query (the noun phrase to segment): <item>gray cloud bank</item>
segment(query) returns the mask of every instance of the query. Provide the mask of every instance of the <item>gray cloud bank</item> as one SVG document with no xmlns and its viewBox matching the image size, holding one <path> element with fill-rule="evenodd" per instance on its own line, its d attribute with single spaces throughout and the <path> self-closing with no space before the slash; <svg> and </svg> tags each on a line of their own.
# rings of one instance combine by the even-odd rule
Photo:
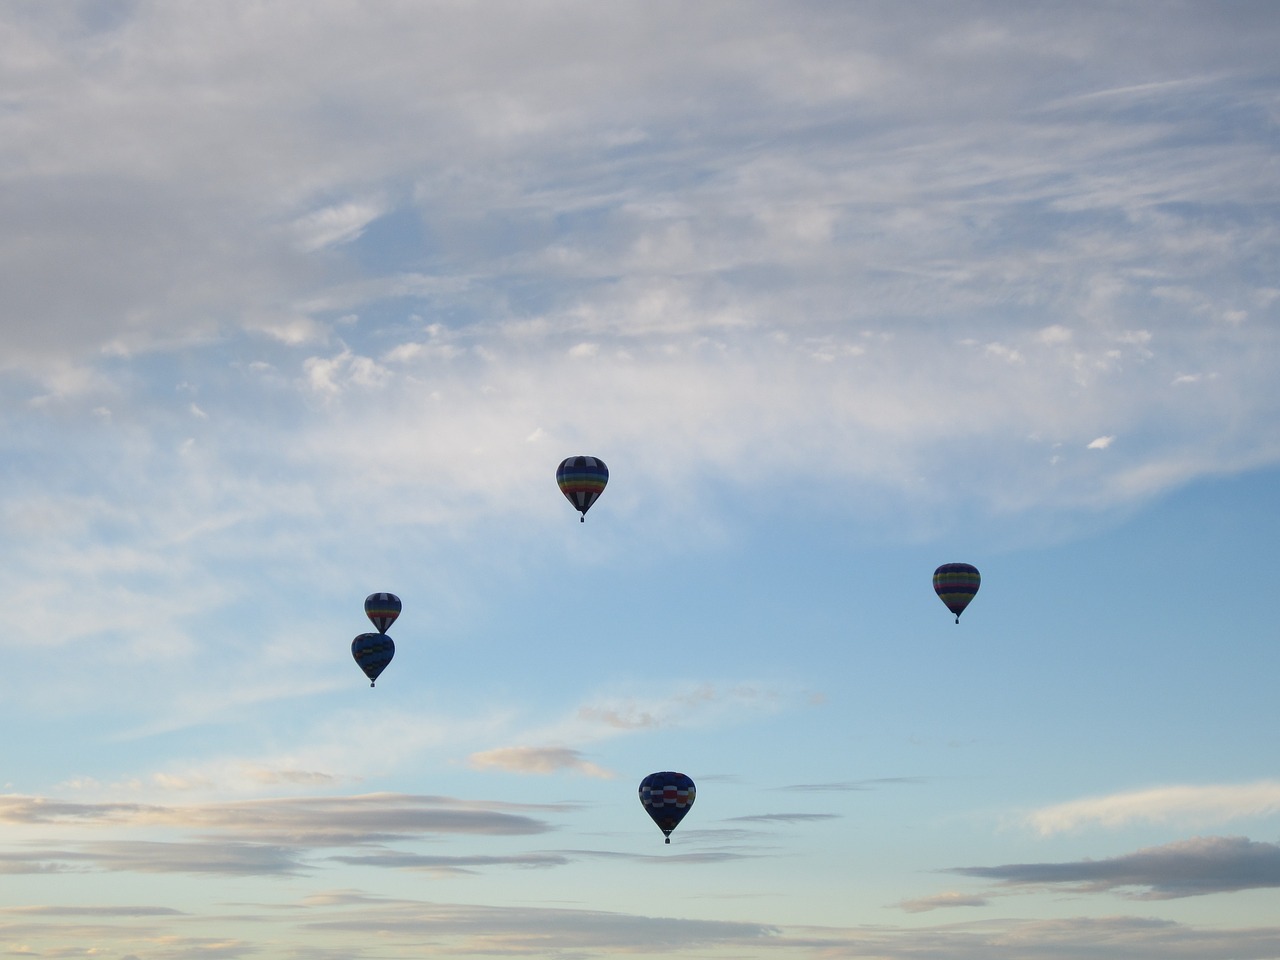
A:
<svg viewBox="0 0 1280 960">
<path fill-rule="evenodd" d="M 23 828 L 28 841 L 0 851 L 0 874 L 37 874 L 85 870 L 261 876 L 296 874 L 318 870 L 317 851 L 353 848 L 362 852 L 345 856 L 333 854 L 327 860 L 376 866 L 433 868 L 441 873 L 495 865 L 543 866 L 564 863 L 563 858 L 550 855 L 428 857 L 386 849 L 387 842 L 407 843 L 440 837 L 521 837 L 549 832 L 550 823 L 512 810 L 518 805 L 462 801 L 447 797 L 378 794 L 346 797 L 290 798 L 184 805 L 121 803 L 83 803 L 20 795 L 0 796 L 0 823 Z M 178 838 L 154 839 L 157 830 Z M 54 842 L 39 838 L 51 833 L 60 837 Z M 99 839 L 96 834 L 110 834 L 111 840 Z"/>
<path fill-rule="evenodd" d="M 995 866 L 954 868 L 951 873 L 998 881 L 1004 886 L 1019 887 L 1060 886 L 1084 892 L 1117 891 L 1134 900 L 1160 900 L 1280 886 L 1280 845 L 1250 840 L 1242 837 L 1201 837 L 1146 849 L 1113 858 L 1063 863 L 1030 863 Z"/>
</svg>

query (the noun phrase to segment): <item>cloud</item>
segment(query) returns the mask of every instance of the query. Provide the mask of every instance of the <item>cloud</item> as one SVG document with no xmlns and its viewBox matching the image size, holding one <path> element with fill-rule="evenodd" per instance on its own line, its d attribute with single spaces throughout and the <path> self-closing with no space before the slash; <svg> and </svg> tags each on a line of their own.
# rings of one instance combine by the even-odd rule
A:
<svg viewBox="0 0 1280 960">
<path fill-rule="evenodd" d="M 408 794 L 372 794 L 355 796 L 286 798 L 179 805 L 121 802 L 85 803 L 22 795 L 0 796 L 0 819 L 13 833 L 10 850 L 0 849 L 0 874 L 32 874 L 94 871 L 239 876 L 292 876 L 321 870 L 325 862 L 428 869 L 443 873 L 500 865 L 547 866 L 559 863 L 557 855 L 447 855 L 430 858 L 409 850 L 387 850 L 387 843 L 409 844 L 427 839 L 521 837 L 549 832 L 551 825 L 528 814 L 534 810 L 552 812 L 568 809 L 568 805 L 525 805 Z M 52 832 L 60 837 L 54 846 L 46 837 Z M 157 833 L 172 835 L 172 839 L 157 839 Z M 335 851 L 320 859 L 318 851 Z"/>
<path fill-rule="evenodd" d="M 498 856 L 455 856 L 427 855 L 390 851 L 380 851 L 368 854 L 334 856 L 327 859 L 349 865 L 418 870 L 444 875 L 474 874 L 477 867 L 508 866 L 543 868 L 568 864 L 571 860 L 563 855 L 551 853 L 535 853 Z"/>
<path fill-rule="evenodd" d="M 648 951 L 666 953 L 713 946 L 767 949 L 780 930 L 761 923 L 689 919 L 576 909 L 533 907 L 491 907 L 463 904 L 364 901 L 345 913 L 312 919 L 306 926 L 327 937 L 378 933 L 383 942 L 420 942 L 424 937 L 467 953 L 507 955 L 600 955 L 617 951 L 631 952 L 641 943 Z"/>
<path fill-rule="evenodd" d="M 154 827 L 217 832 L 261 842 L 275 842 L 318 847 L 349 845 L 436 834 L 460 834 L 490 836 L 523 836 L 549 831 L 549 824 L 514 810 L 556 810 L 555 806 L 529 807 L 512 804 L 466 801 L 445 797 L 399 794 L 373 794 L 342 797 L 304 797 L 183 805 L 171 805 L 122 802 L 81 803 L 24 795 L 0 796 L 0 822 L 29 826 L 87 827 L 113 830 Z"/>
<path fill-rule="evenodd" d="M 694 727 L 723 722 L 736 716 L 777 712 L 795 700 L 795 692 L 780 684 L 770 682 L 720 681 L 680 685 L 676 689 L 647 696 L 621 695 L 599 697 L 579 707 L 570 725 L 580 728 L 584 734 L 601 737 L 630 732 L 671 728 Z"/>
<path fill-rule="evenodd" d="M 1040 809 L 1027 816 L 1028 823 L 1041 834 L 1050 835 L 1093 825 L 1115 828 L 1138 822 L 1200 826 L 1251 817 L 1266 817 L 1280 814 L 1280 781 L 1266 780 L 1253 783 L 1198 786 L 1180 785 L 1152 788 L 1072 801 Z"/>
<path fill-rule="evenodd" d="M 349 201 L 304 215 L 295 222 L 299 245 L 304 251 L 313 252 L 327 246 L 351 242 L 360 236 L 368 224 L 386 212 L 386 206 L 382 200 Z"/>
<path fill-rule="evenodd" d="M 1115 858 L 1062 863 L 1031 863 L 984 867 L 953 868 L 948 872 L 997 881 L 1008 887 L 1063 886 L 1071 890 L 1088 893 L 1116 891 L 1131 899 L 1160 900 L 1253 889 L 1280 888 L 1280 845 L 1253 841 L 1246 838 L 1203 837 L 1145 849 Z"/>
<path fill-rule="evenodd" d="M 775 813 L 773 814 L 765 814 L 749 815 L 727 818 L 727 822 L 767 822 L 800 823 L 811 822 L 834 819 L 838 819 L 842 816 L 838 814 L 812 813 Z"/>
<path fill-rule="evenodd" d="M 49 852 L 35 854 L 38 859 L 87 864 L 97 869 L 114 872 L 208 874 L 246 877 L 294 875 L 303 872 L 304 865 L 293 849 L 273 844 L 253 843 L 220 840 L 213 842 L 116 841 L 87 843 L 74 852 Z"/>
<path fill-rule="evenodd" d="M 705 850 L 690 852 L 665 852 L 661 854 L 641 854 L 630 852 L 591 850 L 572 850 L 567 852 L 585 859 L 609 860 L 652 865 L 659 869 L 664 869 L 663 864 L 691 866 L 734 862 L 754 858 L 760 854 L 731 850 Z M 719 840 L 725 839 L 718 831 L 704 831 L 682 830 L 680 835 L 687 841 L 694 840 L 698 836 L 714 836 Z"/>
<path fill-rule="evenodd" d="M 0 907 L 0 914 L 32 916 L 71 917 L 84 916 L 125 917 L 158 916 L 187 916 L 186 912 L 168 907 L 136 905 L 102 906 L 79 905 L 75 906 L 61 906 L 31 905 L 29 906 L 18 906 Z"/>
<path fill-rule="evenodd" d="M 548 747 L 519 747 L 496 748 L 472 754 L 467 761 L 475 769 L 496 769 L 518 773 L 549 774 L 562 771 L 576 772 L 587 776 L 605 779 L 614 779 L 616 774 L 584 759 L 579 751 L 566 748 Z"/>
<path fill-rule="evenodd" d="M 777 789 L 800 792 L 855 792 L 879 789 L 886 786 L 923 784 L 929 782 L 928 778 L 916 777 L 893 777 L 851 781 L 844 781 L 825 783 L 788 785 Z"/>
<path fill-rule="evenodd" d="M 697 729 L 737 723 L 757 716 L 777 713 L 805 700 L 802 693 L 781 683 L 748 681 L 676 682 L 665 689 L 655 688 L 645 694 L 625 692 L 594 695 L 560 718 L 520 733 L 519 740 L 557 744 L 570 743 L 595 743 L 613 738 L 662 730 Z M 538 747 L 523 745 L 493 748 L 473 754 L 468 762 L 474 767 L 503 769 L 515 772 L 546 773 L 567 769 L 595 777 L 611 778 L 615 774 L 586 761 L 576 749 L 558 746 Z"/>
<path fill-rule="evenodd" d="M 1113 960 L 1268 960 L 1280 953 L 1280 926 L 1203 927 L 1140 916 L 1075 917 L 1044 919 L 995 918 L 938 925 L 794 926 L 767 922 L 682 918 L 633 912 L 528 904 L 506 906 L 387 897 L 351 889 L 319 889 L 294 902 L 274 902 L 268 907 L 240 904 L 231 916 L 212 910 L 177 917 L 175 926 L 162 926 L 166 917 L 147 914 L 102 915 L 93 927 L 76 922 L 75 912 L 6 916 L 3 931 L 9 939 L 51 952 L 69 943 L 92 942 L 98 950 L 125 956 L 154 940 L 163 950 L 134 953 L 143 957 L 251 956 L 267 938 L 290 944 L 295 955 L 312 960 L 360 959 L 393 952 L 421 952 L 424 943 L 447 955 L 503 955 L 558 957 L 632 955 L 638 943 L 670 957 L 720 952 L 743 956 L 800 960 L 813 956 L 907 960 L 944 956 L 954 960 L 1060 960 L 1064 956 Z M 250 921 L 255 936 L 240 941 L 214 931 Z"/>
<path fill-rule="evenodd" d="M 1265 350 L 1274 232 L 1249 210 L 1266 209 L 1268 129 L 1233 69 L 1269 65 L 1260 39 L 1222 72 L 1218 44 L 1244 44 L 1233 24 L 1194 24 L 1193 74 L 1133 84 L 1129 54 L 1115 49 L 1124 14 L 1085 26 L 1044 11 L 993 32 L 972 9 L 940 26 L 955 43 L 944 51 L 872 11 L 793 15 L 764 6 L 729 22 L 716 8 L 690 18 L 665 9 L 598 11 L 588 18 L 503 10 L 511 31 L 496 36 L 486 16 L 426 8 L 356 23 L 337 6 L 304 22 L 235 5 L 210 16 L 196 39 L 181 11 L 136 7 L 105 35 L 120 56 L 82 70 L 90 39 L 30 11 L 9 20 L 7 77 L 16 105 L 0 121 L 13 156 L 0 222 L 9 225 L 2 271 L 12 322 L 0 367 L 56 397 L 83 396 L 125 424 L 152 393 L 138 366 L 118 359 L 188 350 L 203 381 L 227 349 L 290 372 L 288 392 L 347 398 L 349 421 L 317 408 L 270 431 L 291 469 L 307 474 L 298 451 L 358 448 L 370 423 L 386 424 L 409 454 L 375 483 L 386 490 L 429 474 L 461 500 L 471 478 L 448 466 L 479 445 L 496 458 L 508 433 L 568 430 L 559 385 L 586 376 L 594 404 L 580 430 L 609 425 L 621 445 L 693 467 L 684 492 L 697 493 L 702 473 L 743 476 L 749 487 L 783 478 L 798 458 L 822 458 L 833 489 L 884 488 L 926 505 L 966 499 L 993 511 L 1127 503 L 1182 481 L 1182 473 L 1149 473 L 1150 488 L 1116 483 L 1117 473 L 1210 445 L 1203 463 L 1230 470 L 1276 460 L 1274 377 L 1241 359 L 1240 339 Z M 1021 439 L 1035 432 L 1051 443 L 1094 434 L 1104 426 L 1151 440 L 1125 454 L 1046 470 Z M 276 418 L 283 395 L 244 385 L 246 404 L 227 421 L 227 447 Z M 1164 395 L 1190 355 L 1224 373 L 1194 402 Z M 421 348 L 415 316 L 449 323 L 452 358 Z M 617 37 L 664 35 L 660 66 Z M 351 336 L 351 357 L 317 354 L 336 324 Z M 164 56 L 179 36 L 198 72 Z M 539 36 L 537 70 L 516 37 Z M 1028 50 L 1064 68 L 1029 69 Z M 1228 337 L 1211 318 L 1240 316 Z M 360 404 L 358 385 L 388 388 Z M 833 111 L 871 125 L 832 125 Z M 843 510 L 880 500 L 848 495 Z M 1196 17 L 1181 13 L 1166 38 Z"/>
<path fill-rule="evenodd" d="M 1091 441 L 1087 445 L 1087 449 L 1107 449 L 1115 441 L 1115 436 L 1101 436 Z"/>
<path fill-rule="evenodd" d="M 928 912 L 936 909 L 956 907 L 979 907 L 988 905 L 990 901 L 986 897 L 955 892 L 948 892 L 927 897 L 901 901 L 896 906 L 907 912 L 913 913 Z"/>
</svg>

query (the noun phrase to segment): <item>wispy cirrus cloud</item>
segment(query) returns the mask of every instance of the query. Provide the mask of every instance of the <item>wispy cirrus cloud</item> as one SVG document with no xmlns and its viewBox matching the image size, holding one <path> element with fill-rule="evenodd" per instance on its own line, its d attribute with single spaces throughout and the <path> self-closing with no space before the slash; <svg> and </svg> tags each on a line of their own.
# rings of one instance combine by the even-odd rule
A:
<svg viewBox="0 0 1280 960">
<path fill-rule="evenodd" d="M 685 683 L 644 696 L 628 693 L 595 695 L 563 717 L 517 735 L 523 744 L 490 748 L 472 753 L 467 760 L 472 768 L 541 775 L 566 772 L 605 779 L 613 779 L 617 774 L 586 759 L 581 750 L 563 745 L 570 743 L 593 743 L 617 737 L 671 729 L 688 729 L 733 723 L 748 718 L 783 710 L 803 699 L 796 691 L 780 684 L 748 681 L 712 681 L 697 683 Z"/>
<path fill-rule="evenodd" d="M 736 722 L 743 719 L 781 712 L 802 702 L 802 694 L 789 686 L 775 682 L 744 680 L 715 680 L 674 684 L 664 690 L 659 689 L 646 694 L 624 692 L 600 694 L 589 698 L 566 717 L 545 728 L 542 735 L 551 736 L 559 734 L 570 740 L 595 741 L 622 735 L 668 729 L 696 728 Z"/>
<path fill-rule="evenodd" d="M 1047 835 L 1065 832 L 1089 826 L 1116 828 L 1135 823 L 1157 823 L 1196 827 L 1253 817 L 1271 817 L 1280 814 L 1280 781 L 1264 780 L 1245 784 L 1195 785 L 1170 785 L 1075 800 L 1042 808 L 1029 814 L 1025 820 L 1038 832 Z"/>
</svg>

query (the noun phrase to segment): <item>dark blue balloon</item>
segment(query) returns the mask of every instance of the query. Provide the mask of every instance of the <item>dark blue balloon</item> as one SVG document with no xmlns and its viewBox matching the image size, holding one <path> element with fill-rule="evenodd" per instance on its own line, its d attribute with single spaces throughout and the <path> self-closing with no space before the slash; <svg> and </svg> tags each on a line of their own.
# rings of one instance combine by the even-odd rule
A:
<svg viewBox="0 0 1280 960">
<path fill-rule="evenodd" d="M 398 617 L 402 609 L 402 604 L 400 598 L 393 594 L 384 592 L 370 594 L 365 600 L 364 607 L 366 614 L 379 633 L 385 633 Z"/>
<path fill-rule="evenodd" d="M 383 633 L 365 633 L 356 637 L 352 642 L 352 656 L 371 681 L 371 688 L 377 678 L 394 657 L 395 647 L 392 638 Z"/>
<path fill-rule="evenodd" d="M 694 803 L 696 792 L 694 783 L 688 776 L 677 772 L 665 771 L 651 774 L 645 777 L 639 787 L 639 798 L 646 811 L 662 831 L 669 845 L 671 832 L 677 827 Z"/>
</svg>

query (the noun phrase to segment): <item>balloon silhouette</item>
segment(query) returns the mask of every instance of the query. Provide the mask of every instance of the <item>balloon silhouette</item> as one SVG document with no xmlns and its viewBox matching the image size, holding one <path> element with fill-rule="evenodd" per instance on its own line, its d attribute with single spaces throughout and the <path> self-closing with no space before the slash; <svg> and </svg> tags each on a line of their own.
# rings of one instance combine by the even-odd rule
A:
<svg viewBox="0 0 1280 960">
<path fill-rule="evenodd" d="M 588 456 L 568 457 L 560 463 L 556 473 L 557 482 L 562 493 L 581 514 L 580 522 L 585 522 L 585 514 L 604 491 L 609 475 L 607 467 L 603 461 L 597 458 Z"/>
<path fill-rule="evenodd" d="M 392 638 L 384 633 L 364 633 L 357 636 L 352 642 L 352 656 L 371 682 L 372 688 L 377 678 L 394 657 L 395 647 Z"/>
<path fill-rule="evenodd" d="M 364 603 L 365 613 L 379 633 L 385 634 L 387 629 L 393 624 L 398 617 L 402 609 L 402 604 L 400 598 L 393 594 L 384 592 L 369 594 Z"/>
<path fill-rule="evenodd" d="M 665 842 L 669 844 L 671 832 L 677 827 L 693 804 L 696 792 L 694 782 L 682 773 L 666 771 L 649 774 L 641 782 L 639 788 L 639 798 L 645 810 L 661 830 L 666 838 Z"/>
<path fill-rule="evenodd" d="M 936 568 L 933 578 L 934 589 L 938 596 L 955 616 L 955 622 L 959 624 L 959 617 L 978 591 L 981 579 L 978 568 L 966 563 L 946 563 Z"/>
</svg>

